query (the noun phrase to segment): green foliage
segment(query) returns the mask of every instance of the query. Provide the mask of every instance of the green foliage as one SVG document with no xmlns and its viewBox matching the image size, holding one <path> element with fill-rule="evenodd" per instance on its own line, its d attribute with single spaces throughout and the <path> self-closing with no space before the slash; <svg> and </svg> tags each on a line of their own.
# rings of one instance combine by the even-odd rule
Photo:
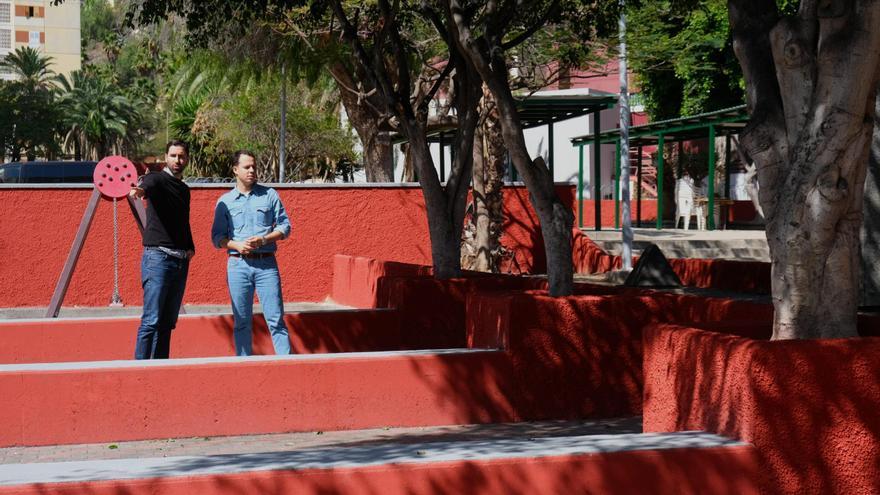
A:
<svg viewBox="0 0 880 495">
<path fill-rule="evenodd" d="M 117 15 L 113 6 L 106 0 L 84 0 L 81 5 L 81 36 L 84 43 L 86 43 L 90 40 L 103 40 L 111 35 L 115 35 L 118 26 Z"/>
<path fill-rule="evenodd" d="M 145 109 L 136 101 L 122 94 L 121 90 L 97 74 L 74 71 L 69 80 L 63 77 L 59 78 L 63 93 L 58 102 L 63 114 L 61 121 L 63 128 L 63 144 L 66 149 L 73 150 L 74 154 L 98 159 L 111 154 L 132 154 L 136 152 L 139 143 L 143 141 L 148 127 L 145 121 Z"/>
<path fill-rule="evenodd" d="M 744 98 L 741 71 L 732 49 L 729 30 L 726 0 L 703 0 L 688 2 L 662 0 L 631 3 L 627 11 L 628 39 L 631 68 L 636 74 L 648 113 L 656 120 L 696 114 L 741 104 Z"/>
<path fill-rule="evenodd" d="M 10 71 L 16 79 L 2 84 L 0 112 L 4 118 L 0 120 L 0 139 L 3 143 L 3 153 L 11 155 L 14 160 L 20 159 L 22 150 L 27 158 L 32 159 L 39 155 L 54 155 L 58 150 L 54 137 L 59 115 L 58 108 L 54 105 L 55 95 L 55 88 L 52 82 L 54 74 L 50 67 L 52 63 L 51 58 L 47 57 L 30 47 L 20 47 L 0 61 L 0 67 Z"/>
</svg>

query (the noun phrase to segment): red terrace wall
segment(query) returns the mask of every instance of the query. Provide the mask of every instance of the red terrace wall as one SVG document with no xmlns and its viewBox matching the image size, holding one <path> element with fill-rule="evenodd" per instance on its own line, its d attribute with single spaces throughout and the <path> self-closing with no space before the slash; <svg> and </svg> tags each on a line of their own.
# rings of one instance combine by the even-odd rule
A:
<svg viewBox="0 0 880 495">
<path fill-rule="evenodd" d="M 770 306 L 741 301 L 656 293 L 641 295 L 638 290 L 596 286 L 582 288 L 582 295 L 559 298 L 552 298 L 537 292 L 525 293 L 474 294 L 468 299 L 467 318 L 468 345 L 477 348 L 503 348 L 510 357 L 513 370 L 509 396 L 522 416 L 532 419 L 571 419 L 589 417 L 616 417 L 639 414 L 642 407 L 642 328 L 655 322 L 725 320 L 745 317 L 768 318 L 772 310 Z"/>
<path fill-rule="evenodd" d="M 429 276 L 415 277 L 384 277 L 378 280 L 380 298 L 377 304 L 381 307 L 395 308 L 400 315 L 401 337 L 404 346 L 409 349 L 432 348 L 463 348 L 467 346 L 465 331 L 467 302 L 468 295 L 488 291 L 542 289 L 548 285 L 544 278 L 479 274 L 470 274 L 468 278 L 445 280 L 436 280 Z"/>
<path fill-rule="evenodd" d="M 279 258 L 285 301 L 320 301 L 331 293 L 333 255 L 338 253 L 368 256 L 415 264 L 430 264 L 430 247 L 421 191 L 416 187 L 307 187 L 281 188 L 279 192 L 291 218 L 293 229 L 291 238 L 281 243 Z M 5 254 L 0 261 L 0 307 L 47 306 L 86 206 L 92 189 L 12 189 L 2 188 L 0 199 L 6 213 L 0 217 L 0 251 Z M 216 187 L 192 189 L 191 219 L 197 252 L 192 264 L 184 302 L 190 304 L 223 304 L 228 302 L 225 275 L 225 254 L 210 245 L 210 230 L 215 202 L 226 188 Z M 68 306 L 105 306 L 112 294 L 112 210 L 110 201 L 102 200 L 64 303 Z M 537 217 L 528 203 L 528 192 L 522 187 L 505 188 L 506 229 L 503 242 L 514 254 L 511 270 L 526 272 L 542 272 L 546 265 Z M 120 293 L 127 305 L 141 304 L 140 273 L 140 237 L 127 206 L 123 202 L 119 208 Z M 566 205 L 573 205 L 574 186 L 559 186 L 558 191 Z"/>
<path fill-rule="evenodd" d="M 132 318 L 41 320 L 28 322 L 10 321 L 0 322 L 0 364 L 124 360 L 132 359 L 136 331 L 140 320 Z M 291 336 L 292 351 L 296 354 L 396 350 L 404 348 L 401 338 L 399 316 L 395 310 L 358 310 L 286 314 L 285 320 Z M 234 356 L 232 332 L 233 320 L 230 315 L 182 316 L 172 335 L 171 358 Z M 263 317 L 254 317 L 254 355 L 275 354 Z"/>
<path fill-rule="evenodd" d="M 771 263 L 752 261 L 741 261 L 721 259 L 682 259 L 669 259 L 670 265 L 685 286 L 764 294 L 771 293 Z M 573 262 L 576 273 L 602 273 L 622 268 L 621 256 L 608 254 L 589 238 L 587 234 L 575 228 L 573 232 Z M 637 262 L 638 258 L 634 256 L 633 263 Z"/>
<path fill-rule="evenodd" d="M 634 451 L 518 459 L 403 463 L 357 468 L 310 469 L 280 471 L 252 471 L 241 473 L 162 478 L 29 485 L 0 487 L 0 495 L 120 495 L 193 495 L 225 495 L 229 493 L 323 495 L 337 494 L 354 495 L 421 495 L 478 493 L 482 495 L 503 495 L 523 493 L 588 493 L 606 495 L 629 495 L 639 493 L 673 493 L 681 495 L 748 495 L 760 493 L 758 481 L 761 477 L 761 466 L 753 447 L 744 446 L 710 449 L 693 449 L 683 448 L 658 451 Z"/>
<path fill-rule="evenodd" d="M 379 307 L 378 283 L 380 278 L 385 276 L 418 275 L 428 275 L 432 273 L 431 267 L 424 265 L 419 265 L 400 263 L 378 260 L 372 258 L 343 255 L 334 255 L 333 260 L 333 280 L 331 298 L 341 304 L 362 308 L 374 308 Z"/>
<path fill-rule="evenodd" d="M 339 355 L 323 358 L 296 358 L 196 364 L 182 364 L 169 361 L 158 365 L 103 369 L 0 371 L 0 388 L 3 392 L 3 406 L 0 410 L 0 447 L 23 445 L 52 445 L 168 438 L 376 428 L 384 426 L 414 426 L 520 421 L 499 387 L 511 373 L 501 352 L 471 352 L 458 354 L 377 356 Z M 469 377 L 471 382 L 461 383 L 462 377 Z"/>
<path fill-rule="evenodd" d="M 668 324 L 649 327 L 644 332 L 645 354 L 645 390 L 644 431 L 705 430 L 750 442 L 756 446 L 773 481 L 772 493 L 830 493 L 845 494 L 880 493 L 880 360 L 880 338 L 818 340 L 765 341 Z M 741 326 L 714 329 L 738 333 L 766 333 L 770 326 L 758 324 L 757 331 Z M 874 325 L 869 331 L 875 332 L 880 321 L 876 318 L 862 318 L 862 324 Z"/>
</svg>

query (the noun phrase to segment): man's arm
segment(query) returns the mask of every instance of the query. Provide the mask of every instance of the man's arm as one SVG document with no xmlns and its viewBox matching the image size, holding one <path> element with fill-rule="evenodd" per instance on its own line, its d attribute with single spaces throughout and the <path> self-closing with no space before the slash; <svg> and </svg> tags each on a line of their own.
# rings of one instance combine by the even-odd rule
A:
<svg viewBox="0 0 880 495">
<path fill-rule="evenodd" d="M 154 180 L 149 173 L 146 174 L 138 178 L 137 185 L 132 187 L 128 195 L 134 198 L 141 199 L 146 198 L 150 189 L 153 185 Z"/>
<path fill-rule="evenodd" d="M 275 227 L 272 233 L 266 236 L 267 240 L 271 237 L 273 241 L 285 239 L 290 236 L 291 226 L 288 216 L 277 192 L 273 188 L 272 192 L 274 193 L 272 197 L 275 215 Z"/>
</svg>

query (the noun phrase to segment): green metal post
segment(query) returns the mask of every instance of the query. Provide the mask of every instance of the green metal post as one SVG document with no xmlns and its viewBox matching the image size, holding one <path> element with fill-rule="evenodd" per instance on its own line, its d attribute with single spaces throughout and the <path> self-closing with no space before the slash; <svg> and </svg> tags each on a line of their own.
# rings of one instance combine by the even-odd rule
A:
<svg viewBox="0 0 880 495">
<path fill-rule="evenodd" d="M 660 133 L 658 141 L 657 181 L 657 212 L 656 227 L 658 230 L 662 229 L 663 215 L 663 194 L 664 172 L 664 135 Z"/>
<path fill-rule="evenodd" d="M 620 182 L 621 168 L 622 152 L 620 139 L 616 142 L 615 158 L 616 156 L 615 164 L 616 162 L 615 173 L 615 188 L 614 192 L 615 206 L 615 229 L 620 228 Z"/>
<path fill-rule="evenodd" d="M 582 144 L 578 147 L 579 153 L 579 161 L 578 184 L 578 224 L 579 228 L 583 228 L 583 207 L 584 201 L 583 194 L 584 182 L 583 184 L 584 176 L 584 145 Z"/>
<path fill-rule="evenodd" d="M 595 231 L 602 231 L 601 210 L 601 148 L 600 133 L 601 123 L 600 110 L 593 113 L 593 121 L 594 141 L 593 145 L 594 157 L 593 161 L 594 177 L 593 181 L 594 189 Z"/>
<path fill-rule="evenodd" d="M 707 223 L 707 227 L 710 231 L 715 229 L 714 212 L 714 208 L 715 202 L 714 198 L 715 186 L 715 161 L 716 157 L 715 150 L 715 129 L 714 125 L 709 125 L 709 154 L 708 187 L 708 210 L 707 215 L 708 219 Z"/>
</svg>

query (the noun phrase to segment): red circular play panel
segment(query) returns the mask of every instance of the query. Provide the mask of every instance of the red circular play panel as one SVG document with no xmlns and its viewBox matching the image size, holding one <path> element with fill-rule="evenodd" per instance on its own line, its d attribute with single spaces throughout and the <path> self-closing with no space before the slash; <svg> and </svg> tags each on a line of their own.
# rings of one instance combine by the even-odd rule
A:
<svg viewBox="0 0 880 495">
<path fill-rule="evenodd" d="M 100 161 L 95 168 L 93 176 L 93 181 L 97 189 L 104 195 L 111 198 L 120 198 L 125 197 L 136 184 L 137 180 L 137 170 L 130 160 L 122 156 L 108 156 Z"/>
</svg>

